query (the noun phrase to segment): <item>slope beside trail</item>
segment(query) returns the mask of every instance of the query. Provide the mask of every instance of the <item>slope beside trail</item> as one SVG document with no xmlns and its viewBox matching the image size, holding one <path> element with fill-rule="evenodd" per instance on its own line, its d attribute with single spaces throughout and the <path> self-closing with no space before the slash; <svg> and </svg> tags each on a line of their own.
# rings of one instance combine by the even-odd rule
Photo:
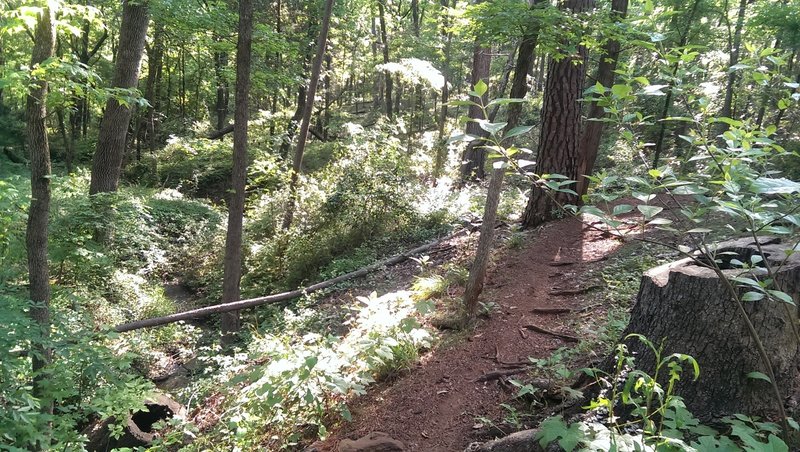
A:
<svg viewBox="0 0 800 452">
<path fill-rule="evenodd" d="M 620 242 L 571 218 L 550 222 L 536 231 L 522 249 L 506 251 L 498 260 L 498 264 L 489 272 L 482 300 L 496 303 L 499 308 L 487 320 L 483 321 L 462 341 L 454 345 L 442 347 L 426 354 L 412 371 L 394 382 L 378 385 L 366 395 L 356 400 L 352 409 L 353 421 L 340 426 L 327 441 L 315 447 L 321 451 L 338 451 L 338 443 L 345 438 L 360 438 L 372 432 L 383 432 L 404 443 L 407 451 L 461 451 L 474 439 L 478 415 L 497 420 L 502 416 L 500 404 L 509 400 L 511 394 L 495 381 L 475 382 L 478 378 L 489 372 L 503 369 L 502 362 L 526 361 L 528 357 L 546 357 L 558 348 L 572 345 L 557 338 L 525 329 L 525 325 L 534 324 L 548 330 L 581 336 L 570 323 L 571 316 L 542 315 L 531 313 L 532 309 L 554 307 L 581 308 L 584 295 L 556 295 L 552 292 L 576 289 L 580 276 L 618 248 Z"/>
</svg>

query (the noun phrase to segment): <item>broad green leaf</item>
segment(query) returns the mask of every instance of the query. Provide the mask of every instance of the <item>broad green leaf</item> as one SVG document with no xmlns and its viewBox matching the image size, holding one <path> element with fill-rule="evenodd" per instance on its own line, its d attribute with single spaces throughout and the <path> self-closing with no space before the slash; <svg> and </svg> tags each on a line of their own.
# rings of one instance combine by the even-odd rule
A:
<svg viewBox="0 0 800 452">
<path fill-rule="evenodd" d="M 487 92 L 488 88 L 487 84 L 482 80 L 479 80 L 474 87 L 474 92 L 477 93 L 477 97 L 481 97 Z"/>
<path fill-rule="evenodd" d="M 518 126 L 513 128 L 506 133 L 503 138 L 509 138 L 524 134 L 532 130 L 533 126 Z"/>
<path fill-rule="evenodd" d="M 760 177 L 753 181 L 750 188 L 753 193 L 766 194 L 789 194 L 797 192 L 800 192 L 800 183 L 784 178 L 774 178 Z"/>
<path fill-rule="evenodd" d="M 649 220 L 662 211 L 663 211 L 663 207 L 647 205 L 636 205 L 637 209 L 643 214 L 646 220 Z"/>
<path fill-rule="evenodd" d="M 631 212 L 633 210 L 633 206 L 632 206 L 628 204 L 622 204 L 615 206 L 613 209 L 613 215 L 619 215 Z"/>
<path fill-rule="evenodd" d="M 785 292 L 777 290 L 767 290 L 767 293 L 771 296 L 783 302 L 788 304 L 795 305 L 793 298 Z"/>
<path fill-rule="evenodd" d="M 760 292 L 755 292 L 751 291 L 744 294 L 741 298 L 742 301 L 749 302 L 754 301 L 758 301 L 764 298 L 764 294 Z"/>
<path fill-rule="evenodd" d="M 475 120 L 479 125 L 482 129 L 488 132 L 493 135 L 495 135 L 499 132 L 503 130 L 507 124 L 506 122 L 494 123 L 488 121 L 483 119 Z"/>
<path fill-rule="evenodd" d="M 477 103 L 472 101 L 466 100 L 452 100 L 448 102 L 448 105 L 453 106 L 481 106 Z"/>
</svg>

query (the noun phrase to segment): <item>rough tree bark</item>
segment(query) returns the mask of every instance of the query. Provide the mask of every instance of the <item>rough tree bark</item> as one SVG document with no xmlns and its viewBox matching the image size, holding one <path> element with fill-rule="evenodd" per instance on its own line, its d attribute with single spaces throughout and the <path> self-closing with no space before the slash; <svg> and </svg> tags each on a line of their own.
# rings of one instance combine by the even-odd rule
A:
<svg viewBox="0 0 800 452">
<path fill-rule="evenodd" d="M 311 79 L 309 83 L 308 94 L 304 109 L 298 142 L 293 159 L 292 169 L 289 190 L 289 198 L 287 202 L 286 211 L 283 220 L 282 227 L 284 230 L 289 228 L 293 220 L 295 207 L 297 186 L 305 148 L 309 131 L 315 95 L 320 76 L 323 61 L 327 44 L 327 39 L 330 26 L 330 22 L 334 0 L 326 0 L 325 9 L 322 21 L 320 32 L 317 43 L 317 49 L 312 69 Z"/>
<path fill-rule="evenodd" d="M 487 198 L 480 233 L 479 241 L 474 260 L 470 269 L 469 277 L 463 297 L 467 322 L 476 317 L 478 298 L 482 291 L 492 245 L 494 238 L 495 223 L 505 170 L 504 166 L 498 165 L 493 170 L 487 194 Z"/>
<path fill-rule="evenodd" d="M 589 180 L 586 176 L 590 175 L 596 161 L 604 127 L 604 123 L 598 120 L 605 116 L 604 108 L 594 101 L 590 105 L 581 141 L 581 147 L 578 174 L 579 179 L 576 191 L 581 196 L 587 193 Z M 597 82 L 608 89 L 614 84 L 616 67 L 621 49 L 620 42 L 614 39 L 609 39 L 605 44 L 598 67 Z M 611 9 L 611 15 L 614 20 L 623 20 L 627 14 L 628 0 L 612 0 Z"/>
<path fill-rule="evenodd" d="M 571 180 L 577 180 L 577 174 L 580 145 L 581 106 L 579 102 L 582 94 L 586 70 L 587 52 L 585 47 L 579 45 L 576 53 L 551 62 L 548 71 L 541 117 L 542 121 L 538 150 L 536 173 L 541 174 L 561 174 Z M 576 204 L 577 196 L 561 192 L 548 193 L 539 186 L 534 185 L 524 213 L 523 227 L 534 227 L 552 219 L 557 208 L 556 202 L 562 204 Z M 594 6 L 594 0 L 567 0 L 562 7 L 575 13 L 586 12 Z"/>
<path fill-rule="evenodd" d="M 53 414 L 53 401 L 47 396 L 46 369 L 52 360 L 52 351 L 47 344 L 50 330 L 50 295 L 48 253 L 48 221 L 51 195 L 50 184 L 51 166 L 49 145 L 46 127 L 47 110 L 46 105 L 48 85 L 45 79 L 34 79 L 30 86 L 26 101 L 26 140 L 30 156 L 31 178 L 31 200 L 28 216 L 26 238 L 29 278 L 29 293 L 32 304 L 29 315 L 38 326 L 39 340 L 32 343 L 31 350 L 32 371 L 34 377 L 33 396 L 40 400 L 40 410 L 44 413 Z M 34 34 L 34 45 L 30 66 L 34 68 L 54 55 L 56 41 L 55 24 L 55 13 L 49 6 L 41 10 Z M 48 444 L 40 444 L 41 449 L 48 450 Z"/>
<path fill-rule="evenodd" d="M 684 365 L 684 376 L 675 387 L 676 394 L 682 396 L 688 408 L 695 416 L 704 421 L 714 420 L 735 413 L 764 416 L 774 414 L 777 401 L 770 383 L 746 376 L 755 370 L 768 375 L 765 364 L 761 360 L 744 321 L 733 300 L 724 281 L 720 280 L 712 269 L 699 266 L 688 258 L 652 269 L 644 274 L 629 325 L 621 337 L 634 333 L 642 334 L 657 345 L 664 339 L 663 357 L 673 353 L 683 353 L 693 356 L 699 363 L 700 378 L 692 382 L 690 367 Z M 795 330 L 798 319 L 798 307 L 779 301 L 765 299 L 745 304 L 745 308 L 768 354 L 782 395 L 790 394 L 796 382 L 799 346 Z M 800 290 L 800 254 L 793 254 L 782 266 L 776 277 L 779 286 L 792 295 L 797 304 Z M 716 255 L 729 262 L 732 257 L 748 263 L 750 256 L 759 254 L 753 238 L 718 244 Z M 629 352 L 636 355 L 636 367 L 649 373 L 654 369 L 654 354 L 637 339 L 625 340 Z M 765 258 L 771 261 L 773 268 L 778 268 L 790 247 L 761 239 Z M 741 269 L 722 270 L 728 277 L 740 274 Z M 613 357 L 609 357 L 604 367 L 613 369 Z M 719 254 L 728 251 L 737 252 L 739 256 L 726 256 Z"/>
<path fill-rule="evenodd" d="M 239 16 L 236 64 L 235 111 L 233 145 L 233 162 L 231 183 L 233 191 L 229 204 L 229 211 L 225 250 L 222 303 L 232 302 L 240 299 L 240 284 L 242 269 L 242 237 L 248 155 L 247 148 L 249 109 L 250 72 L 252 51 L 253 5 L 252 0 L 239 0 Z M 238 310 L 221 314 L 220 325 L 223 344 L 231 343 L 240 328 L 240 318 Z"/>
<path fill-rule="evenodd" d="M 93 161 L 90 186 L 90 194 L 117 191 L 126 144 L 126 138 L 132 111 L 130 107 L 122 104 L 115 98 L 110 98 L 107 102 L 101 125 Z M 147 2 L 126 0 L 123 6 L 122 21 L 120 27 L 119 43 L 113 82 L 115 88 L 129 89 L 137 86 L 149 19 Z"/>
</svg>

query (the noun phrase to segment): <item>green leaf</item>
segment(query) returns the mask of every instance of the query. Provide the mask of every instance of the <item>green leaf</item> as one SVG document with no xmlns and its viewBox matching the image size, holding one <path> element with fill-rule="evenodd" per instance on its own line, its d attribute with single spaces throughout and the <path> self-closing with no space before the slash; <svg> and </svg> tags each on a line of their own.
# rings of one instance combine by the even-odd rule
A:
<svg viewBox="0 0 800 452">
<path fill-rule="evenodd" d="M 525 99 L 519 98 L 498 98 L 490 101 L 486 106 L 487 109 L 494 106 L 500 106 L 509 104 L 514 103 L 521 103 L 525 102 Z"/>
<path fill-rule="evenodd" d="M 453 106 L 481 106 L 477 103 L 472 101 L 466 100 L 452 100 L 448 102 L 448 105 Z"/>
<path fill-rule="evenodd" d="M 474 87 L 474 91 L 477 95 L 477 97 L 481 97 L 488 91 L 488 87 L 486 83 L 482 80 L 479 80 Z"/>
<path fill-rule="evenodd" d="M 663 211 L 663 207 L 647 205 L 636 205 L 637 209 L 644 215 L 646 220 L 649 220 L 662 211 Z"/>
<path fill-rule="evenodd" d="M 790 194 L 796 192 L 800 192 L 800 183 L 784 178 L 774 178 L 760 177 L 753 181 L 750 188 L 753 193 L 762 194 Z"/>
<path fill-rule="evenodd" d="M 795 305 L 793 298 L 785 292 L 777 290 L 767 290 L 767 293 L 771 296 L 783 302 L 791 305 Z"/>
<path fill-rule="evenodd" d="M 612 95 L 618 98 L 624 98 L 628 96 L 632 90 L 632 86 L 621 84 L 615 84 L 611 88 Z"/>
<path fill-rule="evenodd" d="M 772 383 L 771 382 L 770 378 L 762 372 L 754 371 L 747 374 L 747 378 L 761 380 Z"/>
<path fill-rule="evenodd" d="M 482 129 L 488 132 L 493 135 L 495 135 L 506 127 L 507 123 L 506 122 L 494 123 L 488 121 L 483 119 L 475 120 L 479 125 Z"/>
<path fill-rule="evenodd" d="M 756 292 L 752 291 L 744 294 L 741 298 L 742 301 L 749 302 L 754 301 L 758 301 L 764 298 L 764 294 L 760 292 Z"/>
<path fill-rule="evenodd" d="M 633 206 L 632 206 L 628 204 L 621 204 L 614 207 L 612 212 L 615 216 L 631 212 L 633 210 Z"/>
<path fill-rule="evenodd" d="M 509 132 L 504 135 L 504 138 L 509 138 L 524 134 L 532 130 L 533 126 L 517 126 L 508 131 Z"/>
</svg>

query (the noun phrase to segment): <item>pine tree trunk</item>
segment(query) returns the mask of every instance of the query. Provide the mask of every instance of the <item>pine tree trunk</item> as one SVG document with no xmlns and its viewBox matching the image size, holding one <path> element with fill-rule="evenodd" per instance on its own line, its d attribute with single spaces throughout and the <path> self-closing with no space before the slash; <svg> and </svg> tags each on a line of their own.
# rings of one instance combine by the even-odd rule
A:
<svg viewBox="0 0 800 452">
<path fill-rule="evenodd" d="M 579 102 L 583 92 L 587 58 L 586 47 L 578 46 L 577 53 L 551 62 L 548 69 L 541 119 L 541 127 L 536 170 L 536 174 L 561 174 L 571 180 L 577 180 L 577 175 L 580 146 L 581 106 Z M 558 209 L 558 204 L 576 204 L 577 196 L 562 192 L 547 192 L 538 185 L 534 185 L 523 218 L 523 227 L 535 227 L 553 218 Z M 565 8 L 575 13 L 586 11 L 594 6 L 594 0 L 569 0 L 563 4 Z"/>
<path fill-rule="evenodd" d="M 45 79 L 33 79 L 26 100 L 26 140 L 30 156 L 31 178 L 31 200 L 28 216 L 26 238 L 29 278 L 29 295 L 33 303 L 29 314 L 38 327 L 38 340 L 33 341 L 31 353 L 32 369 L 34 377 L 33 396 L 40 400 L 40 408 L 43 413 L 53 414 L 53 401 L 48 397 L 46 370 L 52 359 L 52 351 L 48 345 L 50 326 L 50 289 L 48 257 L 48 224 L 51 194 L 50 183 L 51 169 L 50 152 L 46 126 L 47 109 L 46 104 L 48 85 Z M 34 68 L 54 55 L 56 39 L 55 22 L 55 12 L 48 7 L 41 10 L 34 34 L 34 45 L 30 67 Z M 40 444 L 41 449 L 48 450 L 48 444 Z"/>
<path fill-rule="evenodd" d="M 578 171 L 579 178 L 576 192 L 581 196 L 587 193 L 589 181 L 585 176 L 591 175 L 596 161 L 604 126 L 603 122 L 597 121 L 605 116 L 604 108 L 594 101 L 590 105 L 581 141 L 580 161 Z M 617 64 L 621 48 L 619 41 L 612 39 L 605 44 L 600 60 L 598 69 L 597 82 L 609 89 L 614 83 Z M 628 0 L 612 0 L 612 17 L 618 20 L 624 19 L 627 13 L 628 5 Z"/>
<path fill-rule="evenodd" d="M 123 105 L 116 98 L 110 98 L 107 102 L 100 128 L 97 146 L 94 156 L 90 187 L 90 194 L 116 191 L 118 187 L 126 144 L 126 138 L 131 116 L 131 107 Z M 118 51 L 113 82 L 113 87 L 126 89 L 133 88 L 137 85 L 149 19 L 148 7 L 145 2 L 126 0 L 123 9 Z"/>
<path fill-rule="evenodd" d="M 691 366 L 684 362 L 683 376 L 675 388 L 693 414 L 704 422 L 737 413 L 762 416 L 775 414 L 777 400 L 769 382 L 748 377 L 751 372 L 769 373 L 759 355 L 743 318 L 723 281 L 711 269 L 699 266 L 688 258 L 649 270 L 644 274 L 629 325 L 621 337 L 634 333 L 644 335 L 657 346 L 664 340 L 663 357 L 676 353 L 688 354 L 698 361 L 701 376 L 693 382 Z M 781 301 L 765 299 L 745 303 L 745 308 L 767 352 L 776 376 L 776 382 L 783 396 L 791 394 L 796 384 L 797 368 L 800 349 L 795 329 L 798 321 L 798 308 Z M 793 295 L 796 304 L 800 299 L 800 254 L 791 255 L 784 264 L 780 265 L 791 245 L 767 244 L 762 240 L 762 249 L 774 268 L 781 267 L 775 279 L 783 290 Z M 636 367 L 652 375 L 656 359 L 650 349 L 636 339 L 624 340 L 630 354 L 636 356 Z M 733 257 L 748 263 L 750 257 L 759 253 L 751 238 L 718 244 L 717 253 L 734 251 L 740 256 L 723 256 L 728 261 Z M 608 357 L 603 367 L 607 370 L 613 368 L 614 357 Z M 729 277 L 739 275 L 742 269 L 723 270 Z"/>
<path fill-rule="evenodd" d="M 233 139 L 232 195 L 230 199 L 225 251 L 222 303 L 232 302 L 240 299 L 240 282 L 242 270 L 242 237 L 248 157 L 247 142 L 248 136 L 250 73 L 252 51 L 253 5 L 252 0 L 239 0 L 239 17 L 236 65 L 235 112 Z M 223 343 L 230 343 L 240 328 L 240 319 L 238 310 L 221 314 L 220 325 Z"/>
</svg>

